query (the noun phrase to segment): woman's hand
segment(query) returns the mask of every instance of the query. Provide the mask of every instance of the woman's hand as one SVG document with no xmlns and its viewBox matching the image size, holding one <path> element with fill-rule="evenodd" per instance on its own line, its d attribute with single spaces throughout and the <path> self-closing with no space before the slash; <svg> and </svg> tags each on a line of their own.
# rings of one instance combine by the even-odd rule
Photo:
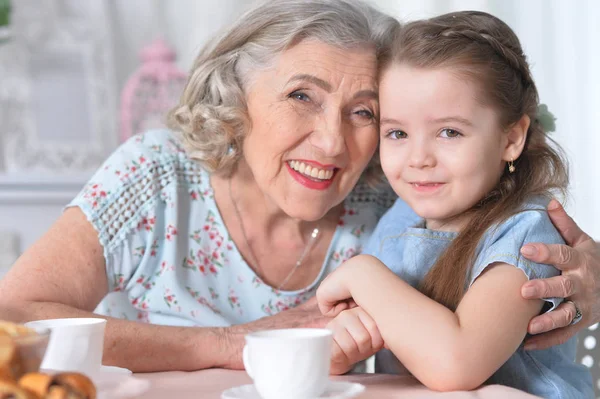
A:
<svg viewBox="0 0 600 399">
<path fill-rule="evenodd" d="M 573 302 L 564 302 L 554 311 L 536 317 L 531 320 L 528 330 L 530 334 L 544 334 L 527 338 L 525 349 L 543 349 L 565 342 L 582 329 L 600 321 L 600 245 L 580 229 L 566 213 L 564 209 L 557 201 L 553 200 L 548 206 L 548 212 L 552 221 L 565 240 L 568 245 L 548 245 L 537 243 L 525 245 L 521 251 L 524 256 L 535 262 L 553 265 L 562 271 L 562 275 L 547 279 L 532 280 L 524 284 L 522 288 L 523 297 L 529 299 L 538 299 L 550 297 L 561 297 Z M 575 304 L 583 316 L 580 322 L 570 325 L 576 313 Z"/>
<path fill-rule="evenodd" d="M 295 308 L 284 311 L 272 316 L 265 317 L 249 323 L 231 326 L 224 329 L 223 339 L 226 347 L 229 349 L 224 352 L 230 354 L 229 358 L 223 367 L 227 368 L 240 370 L 244 369 L 242 358 L 242 351 L 245 344 L 245 335 L 255 331 L 274 329 L 293 328 L 325 328 L 332 318 L 322 315 L 317 305 L 317 299 L 313 297 Z"/>
<path fill-rule="evenodd" d="M 354 307 L 354 308 L 342 311 L 326 327 L 333 332 L 333 342 L 330 374 L 343 374 L 347 372 L 357 363 L 371 356 L 384 347 L 384 342 L 374 320 L 360 307 Z"/>
</svg>

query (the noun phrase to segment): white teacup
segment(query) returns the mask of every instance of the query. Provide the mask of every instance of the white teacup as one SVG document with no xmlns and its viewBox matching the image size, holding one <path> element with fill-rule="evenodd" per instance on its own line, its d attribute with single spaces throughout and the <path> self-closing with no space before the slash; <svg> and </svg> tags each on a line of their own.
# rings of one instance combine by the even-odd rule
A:
<svg viewBox="0 0 600 399">
<path fill-rule="evenodd" d="M 100 369 L 102 360 L 104 337 L 104 332 L 107 320 L 99 318 L 64 318 L 33 321 L 24 324 L 26 326 L 36 330 L 51 329 L 50 339 L 41 367 L 43 369 L 63 371 L 75 371 L 90 375 L 96 374 Z"/>
<path fill-rule="evenodd" d="M 256 389 L 263 399 L 304 399 L 317 397 L 325 391 L 329 382 L 330 360 L 331 353 L 332 335 L 331 331 L 324 329 L 291 329 L 269 330 L 256 332 L 246 335 L 246 345 L 243 351 L 243 361 L 246 370 L 254 382 Z"/>
</svg>

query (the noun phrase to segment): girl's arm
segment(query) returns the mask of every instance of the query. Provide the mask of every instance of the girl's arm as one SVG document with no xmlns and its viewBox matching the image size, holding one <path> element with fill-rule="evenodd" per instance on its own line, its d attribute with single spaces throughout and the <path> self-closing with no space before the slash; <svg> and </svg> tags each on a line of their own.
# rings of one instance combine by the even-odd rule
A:
<svg viewBox="0 0 600 399">
<path fill-rule="evenodd" d="M 442 391 L 474 389 L 487 380 L 517 349 L 525 337 L 529 320 L 541 310 L 542 300 L 524 300 L 520 293 L 520 288 L 527 278 L 520 269 L 504 263 L 498 263 L 488 268 L 472 285 L 454 312 L 427 297 L 398 277 L 376 258 L 366 255 L 361 255 L 351 259 L 324 281 L 317 293 L 320 309 L 330 315 L 344 307 L 334 305 L 351 298 L 375 320 L 386 345 L 412 374 L 429 388 Z"/>
</svg>

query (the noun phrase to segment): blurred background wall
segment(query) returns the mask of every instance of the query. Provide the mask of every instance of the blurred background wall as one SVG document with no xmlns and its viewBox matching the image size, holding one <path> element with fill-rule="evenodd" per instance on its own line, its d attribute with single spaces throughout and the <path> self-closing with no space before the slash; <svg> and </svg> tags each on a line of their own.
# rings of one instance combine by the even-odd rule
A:
<svg viewBox="0 0 600 399">
<path fill-rule="evenodd" d="M 188 71 L 195 56 L 209 38 L 226 26 L 252 4 L 253 0 L 12 0 L 11 24 L 0 28 L 0 274 L 48 228 L 101 162 L 121 141 L 122 118 L 121 97 L 129 79 L 142 65 L 139 54 L 157 38 L 162 38 L 176 55 L 175 66 L 184 72 Z M 373 4 L 405 21 L 457 10 L 474 9 L 491 12 L 506 21 L 518 34 L 529 58 L 542 100 L 555 115 L 557 128 L 553 136 L 565 149 L 571 162 L 571 188 L 568 209 L 582 227 L 596 239 L 600 239 L 600 212 L 595 205 L 600 196 L 600 129 L 596 118 L 600 117 L 600 54 L 598 47 L 600 40 L 600 2 L 593 0 L 566 1 L 553 0 L 370 0 Z"/>
</svg>

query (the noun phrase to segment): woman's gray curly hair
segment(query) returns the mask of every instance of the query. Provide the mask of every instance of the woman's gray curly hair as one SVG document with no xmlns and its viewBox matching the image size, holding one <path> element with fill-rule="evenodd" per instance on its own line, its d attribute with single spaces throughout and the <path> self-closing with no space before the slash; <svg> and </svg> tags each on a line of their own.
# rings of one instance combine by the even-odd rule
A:
<svg viewBox="0 0 600 399">
<path fill-rule="evenodd" d="M 358 46 L 370 46 L 376 49 L 378 58 L 389 50 L 394 33 L 400 25 L 396 19 L 376 10 L 360 0 L 270 0 L 255 7 L 243 15 L 219 38 L 205 47 L 197 57 L 178 105 L 168 113 L 168 127 L 182 133 L 184 145 L 190 156 L 201 163 L 208 171 L 227 175 L 232 172 L 241 156 L 242 143 L 250 124 L 247 111 L 244 89 L 248 87 L 252 72 L 266 68 L 286 49 L 303 39 L 314 39 L 341 48 L 354 48 Z M 382 175 L 377 155 L 375 156 L 362 176 L 372 183 L 380 180 Z"/>
</svg>

